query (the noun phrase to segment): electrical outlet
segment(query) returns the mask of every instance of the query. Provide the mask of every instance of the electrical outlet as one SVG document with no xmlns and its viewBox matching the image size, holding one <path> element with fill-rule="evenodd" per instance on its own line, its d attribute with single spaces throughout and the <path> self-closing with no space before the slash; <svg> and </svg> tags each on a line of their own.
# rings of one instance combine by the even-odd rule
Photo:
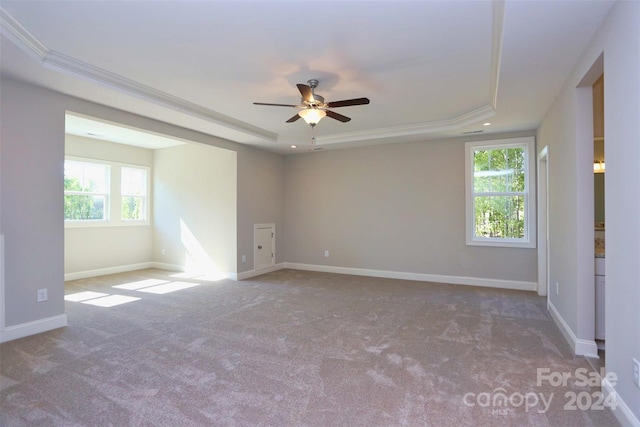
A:
<svg viewBox="0 0 640 427">
<path fill-rule="evenodd" d="M 161 255 L 164 256 L 165 254 L 165 249 L 161 249 Z"/>
<path fill-rule="evenodd" d="M 640 388 L 640 362 L 635 358 L 633 358 L 633 381 L 635 385 L 639 388 Z"/>
<path fill-rule="evenodd" d="M 241 258 L 242 262 L 241 260 L 242 263 L 246 263 L 246 255 L 243 254 Z"/>
<path fill-rule="evenodd" d="M 48 300 L 48 293 L 46 288 L 44 289 L 39 289 L 37 292 L 37 302 L 43 302 Z"/>
<path fill-rule="evenodd" d="M 329 257 L 329 250 L 325 250 L 324 255 L 325 257 Z"/>
<path fill-rule="evenodd" d="M 559 283 L 557 282 L 555 282 L 556 294 L 557 295 L 559 295 Z"/>
</svg>

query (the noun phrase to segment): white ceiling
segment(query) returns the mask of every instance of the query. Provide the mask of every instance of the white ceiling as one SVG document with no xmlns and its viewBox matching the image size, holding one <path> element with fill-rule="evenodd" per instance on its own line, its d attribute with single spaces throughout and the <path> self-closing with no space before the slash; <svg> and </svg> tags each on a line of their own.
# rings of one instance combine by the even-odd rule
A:
<svg viewBox="0 0 640 427">
<path fill-rule="evenodd" d="M 187 143 L 187 141 L 182 141 L 159 134 L 154 132 L 144 131 L 132 127 L 82 115 L 75 113 L 67 113 L 65 117 L 65 129 L 66 133 L 87 138 L 97 139 L 149 149 L 157 149 L 180 145 Z"/>
<path fill-rule="evenodd" d="M 291 143 L 303 148 L 311 143 L 311 129 L 302 121 L 284 123 L 297 111 L 291 108 L 255 106 L 254 101 L 297 105 L 301 99 L 295 83 L 304 83 L 311 78 L 321 80 L 316 92 L 330 101 L 362 97 L 370 97 L 370 105 L 339 108 L 335 111 L 353 118 L 348 124 L 325 118 L 315 127 L 316 144 L 326 149 L 348 146 L 453 137 L 470 132 L 492 133 L 536 129 L 578 58 L 612 6 L 612 1 L 353 1 L 107 1 L 2 1 L 0 12 L 2 27 L 1 72 L 11 77 L 144 116 L 280 153 L 292 153 Z M 91 128 L 77 128 L 76 132 L 91 132 Z"/>
</svg>

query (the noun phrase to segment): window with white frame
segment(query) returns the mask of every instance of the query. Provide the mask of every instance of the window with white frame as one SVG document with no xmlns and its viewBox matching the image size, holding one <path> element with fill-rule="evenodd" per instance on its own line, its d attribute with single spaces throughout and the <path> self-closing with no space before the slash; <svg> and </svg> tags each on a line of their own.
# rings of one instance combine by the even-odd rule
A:
<svg viewBox="0 0 640 427">
<path fill-rule="evenodd" d="M 477 245 L 534 248 L 535 244 L 535 196 L 534 173 L 535 158 L 534 151 L 534 137 L 524 137 L 501 140 L 470 142 L 466 144 L 465 162 L 466 166 L 466 194 L 467 198 L 466 209 L 467 222 L 466 229 L 466 241 L 468 245 Z"/>
<path fill-rule="evenodd" d="M 64 177 L 64 219 L 72 221 L 104 221 L 108 220 L 110 169 L 109 165 L 81 161 L 65 160 Z"/>
<path fill-rule="evenodd" d="M 109 226 L 132 225 L 149 225 L 149 175 L 151 170 L 147 167 L 100 160 L 67 157 L 65 161 L 64 190 L 64 216 L 66 226 Z"/>
<path fill-rule="evenodd" d="M 146 169 L 127 167 L 121 167 L 121 219 L 125 221 L 137 221 L 146 220 L 147 202 L 147 173 Z"/>
</svg>

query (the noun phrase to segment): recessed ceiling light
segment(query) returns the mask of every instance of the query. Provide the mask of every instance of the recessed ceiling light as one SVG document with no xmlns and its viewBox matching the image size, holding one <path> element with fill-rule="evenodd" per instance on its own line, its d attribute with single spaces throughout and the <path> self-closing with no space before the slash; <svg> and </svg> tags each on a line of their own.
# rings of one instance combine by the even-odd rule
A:
<svg viewBox="0 0 640 427">
<path fill-rule="evenodd" d="M 482 124 L 485 126 L 489 126 L 492 124 L 490 122 L 486 122 Z"/>
<path fill-rule="evenodd" d="M 296 149 L 297 147 L 297 145 L 291 145 L 292 150 L 293 149 Z"/>
</svg>

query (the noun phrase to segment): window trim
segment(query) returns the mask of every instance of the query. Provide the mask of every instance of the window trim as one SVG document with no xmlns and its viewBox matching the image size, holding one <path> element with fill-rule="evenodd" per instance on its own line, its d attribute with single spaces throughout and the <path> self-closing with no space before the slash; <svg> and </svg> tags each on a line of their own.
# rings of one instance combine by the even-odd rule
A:
<svg viewBox="0 0 640 427">
<path fill-rule="evenodd" d="M 119 181 L 118 185 L 120 206 L 118 211 L 119 213 L 118 217 L 123 225 L 148 225 L 150 222 L 150 168 L 144 166 L 127 164 L 121 163 L 119 169 Z M 122 200 L 125 196 L 121 189 L 122 169 L 126 169 L 141 170 L 145 171 L 145 193 L 142 197 L 144 198 L 145 204 L 144 208 L 145 218 L 140 220 L 136 219 L 122 219 Z M 133 195 L 125 195 L 130 196 L 136 197 Z"/>
<path fill-rule="evenodd" d="M 466 246 L 485 246 L 519 248 L 535 248 L 537 236 L 536 229 L 536 212 L 535 153 L 535 137 L 520 137 L 496 140 L 473 141 L 465 143 L 465 188 L 466 198 L 465 202 L 466 226 Z M 504 149 L 524 146 L 525 150 L 525 188 L 523 193 L 525 202 L 525 216 L 524 221 L 525 237 L 521 239 L 489 237 L 481 237 L 475 236 L 475 212 L 474 171 L 474 151 L 478 149 Z"/>
<path fill-rule="evenodd" d="M 65 162 L 69 161 L 82 164 L 89 164 L 101 166 L 106 166 L 106 178 L 107 192 L 93 192 L 71 191 L 68 192 L 64 190 L 63 194 L 90 195 L 104 196 L 105 201 L 104 206 L 104 219 L 65 219 L 64 221 L 65 225 L 86 226 L 99 226 L 108 224 L 110 220 L 111 206 L 111 192 L 112 170 L 111 165 L 91 159 L 67 156 L 69 157 L 65 157 Z"/>
<path fill-rule="evenodd" d="M 109 190 L 107 194 L 107 205 L 105 215 L 106 219 L 102 220 L 64 220 L 64 228 L 106 227 L 135 226 L 148 226 L 151 222 L 151 168 L 147 166 L 106 160 L 93 158 L 65 155 L 64 161 L 72 161 L 84 163 L 90 163 L 108 166 Z M 122 175 L 122 168 L 140 169 L 145 171 L 146 175 L 146 193 L 145 197 L 146 203 L 146 218 L 143 220 L 128 220 L 122 219 L 121 209 L 122 205 L 121 183 Z"/>
</svg>

